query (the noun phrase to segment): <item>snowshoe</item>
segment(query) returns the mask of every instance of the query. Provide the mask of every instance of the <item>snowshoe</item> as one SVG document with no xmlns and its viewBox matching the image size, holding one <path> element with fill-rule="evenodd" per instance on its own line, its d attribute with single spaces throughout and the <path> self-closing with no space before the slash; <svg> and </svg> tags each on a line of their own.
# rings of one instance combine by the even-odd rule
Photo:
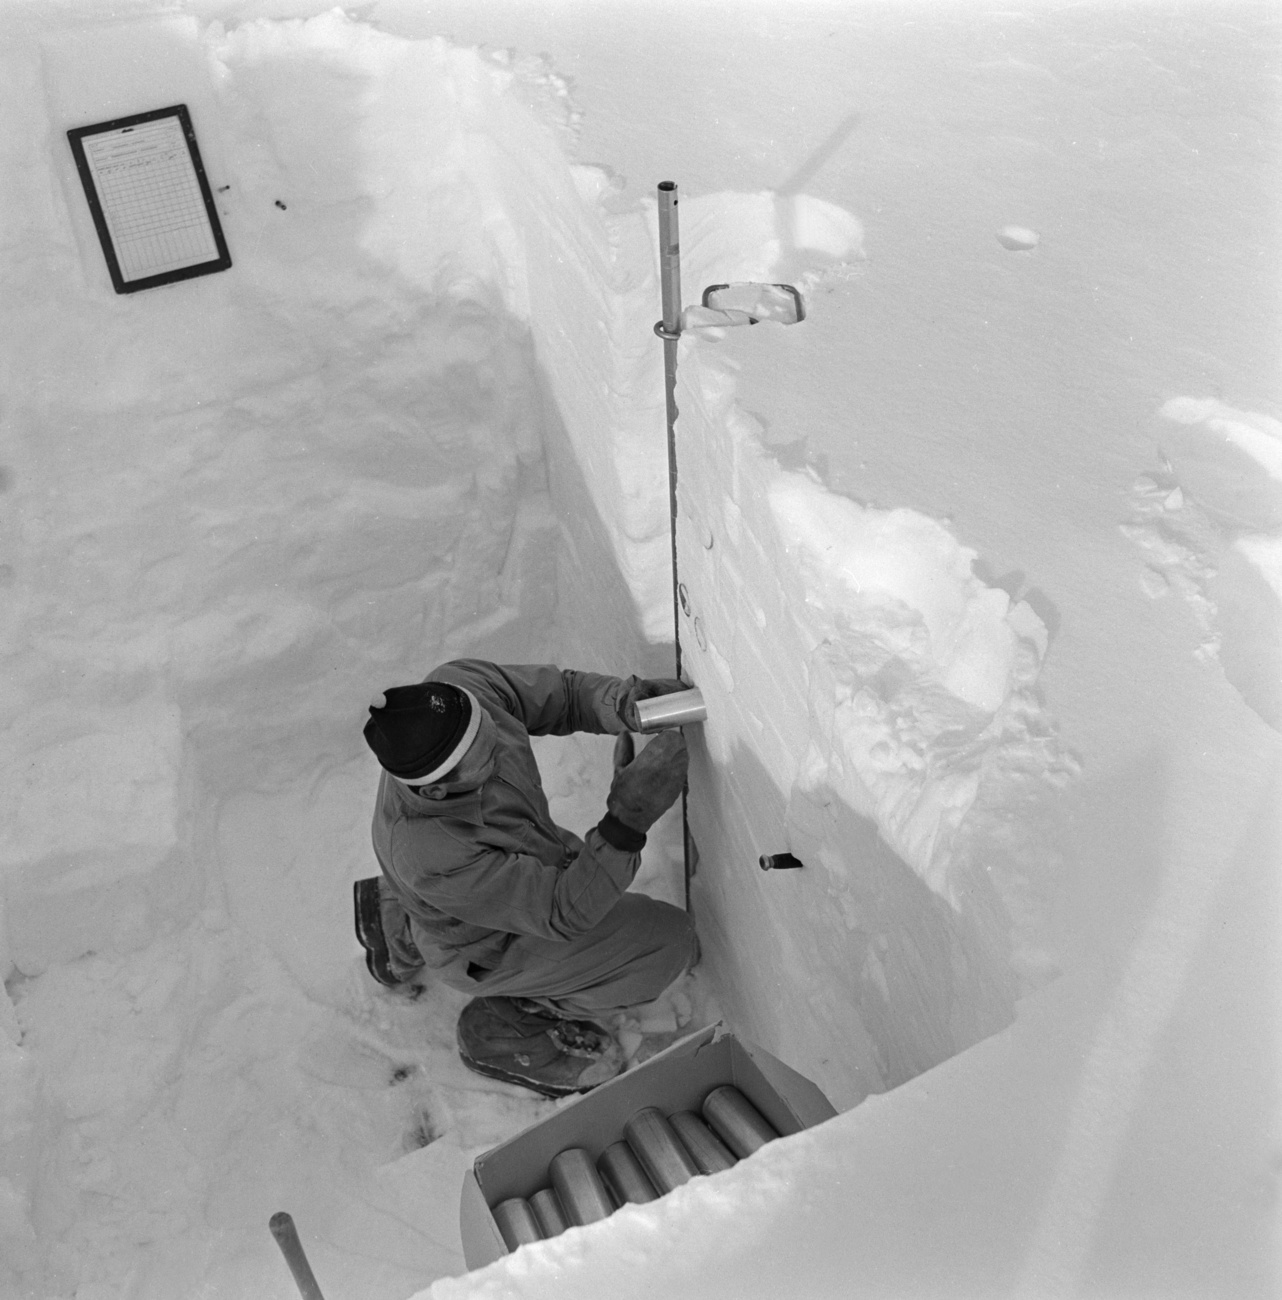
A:
<svg viewBox="0 0 1282 1300">
<path fill-rule="evenodd" d="M 605 1028 L 593 1022 L 559 1016 L 535 1000 L 499 996 L 472 999 L 460 1014 L 457 1031 L 460 1056 L 466 1066 L 478 1073 L 524 1087 L 545 1096 L 554 1098 L 589 1091 L 619 1074 L 624 1064 L 621 1048 Z"/>
<path fill-rule="evenodd" d="M 370 974 L 379 983 L 390 988 L 399 988 L 403 983 L 392 971 L 389 951 L 382 925 L 380 899 L 380 877 L 373 877 L 355 882 L 353 888 L 356 936 L 366 955 L 366 963 Z"/>
</svg>

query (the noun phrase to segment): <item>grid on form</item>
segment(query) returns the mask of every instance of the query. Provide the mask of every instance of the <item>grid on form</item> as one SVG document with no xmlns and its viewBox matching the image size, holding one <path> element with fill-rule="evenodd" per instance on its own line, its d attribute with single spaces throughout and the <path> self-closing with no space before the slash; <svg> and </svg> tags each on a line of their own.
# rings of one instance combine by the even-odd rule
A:
<svg viewBox="0 0 1282 1300">
<path fill-rule="evenodd" d="M 219 255 L 180 123 L 170 118 L 115 131 L 84 142 L 124 279 L 131 280 L 209 261 Z"/>
</svg>

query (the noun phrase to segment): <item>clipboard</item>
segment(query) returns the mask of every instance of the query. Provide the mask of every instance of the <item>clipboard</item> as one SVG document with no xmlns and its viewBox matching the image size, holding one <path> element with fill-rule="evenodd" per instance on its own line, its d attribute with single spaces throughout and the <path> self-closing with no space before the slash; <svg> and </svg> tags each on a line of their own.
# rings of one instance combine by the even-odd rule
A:
<svg viewBox="0 0 1282 1300">
<path fill-rule="evenodd" d="M 186 104 L 180 104 L 66 131 L 115 292 L 129 293 L 227 269 L 232 265 Z"/>
</svg>

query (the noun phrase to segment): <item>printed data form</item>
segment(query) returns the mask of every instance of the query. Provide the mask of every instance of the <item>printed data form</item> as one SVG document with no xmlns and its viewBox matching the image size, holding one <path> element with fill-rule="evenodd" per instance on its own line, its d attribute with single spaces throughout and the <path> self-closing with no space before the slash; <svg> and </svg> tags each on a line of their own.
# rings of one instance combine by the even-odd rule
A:
<svg viewBox="0 0 1282 1300">
<path fill-rule="evenodd" d="M 171 116 L 86 137 L 82 143 L 124 281 L 131 281 L 216 260 L 219 253 L 181 121 Z"/>
</svg>

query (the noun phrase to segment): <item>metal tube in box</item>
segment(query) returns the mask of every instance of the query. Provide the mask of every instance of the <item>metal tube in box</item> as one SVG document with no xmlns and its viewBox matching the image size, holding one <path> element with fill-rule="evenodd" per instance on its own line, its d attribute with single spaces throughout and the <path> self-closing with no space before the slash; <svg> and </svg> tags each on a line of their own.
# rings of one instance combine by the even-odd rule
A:
<svg viewBox="0 0 1282 1300">
<path fill-rule="evenodd" d="M 570 1148 L 558 1154 L 551 1162 L 550 1173 L 552 1183 L 571 1223 L 583 1225 L 608 1217 L 615 1207 L 587 1152 L 580 1148 Z"/>
<path fill-rule="evenodd" d="M 696 1114 L 690 1111 L 682 1111 L 669 1115 L 669 1122 L 679 1138 L 694 1160 L 701 1173 L 710 1175 L 733 1167 L 737 1162 L 737 1158 Z"/>
<path fill-rule="evenodd" d="M 646 1107 L 634 1114 L 627 1122 L 624 1129 L 626 1139 L 655 1188 L 662 1194 L 668 1193 L 700 1173 L 693 1159 L 682 1145 L 662 1112 L 655 1107 Z"/>
<path fill-rule="evenodd" d="M 725 1085 L 710 1092 L 702 1105 L 703 1114 L 713 1129 L 740 1158 L 748 1156 L 780 1135 L 736 1087 Z"/>
<path fill-rule="evenodd" d="M 627 1203 L 647 1203 L 658 1198 L 658 1194 L 626 1141 L 619 1141 L 608 1147 L 598 1161 L 598 1171 L 620 1207 Z"/>
<path fill-rule="evenodd" d="M 519 1246 L 543 1239 L 543 1234 L 527 1201 L 518 1197 L 508 1199 L 494 1208 L 493 1217 L 509 1250 L 516 1250 Z"/>
<path fill-rule="evenodd" d="M 544 1188 L 532 1195 L 529 1199 L 530 1206 L 545 1239 L 554 1237 L 565 1231 L 569 1226 L 556 1193 L 552 1188 Z"/>
</svg>

